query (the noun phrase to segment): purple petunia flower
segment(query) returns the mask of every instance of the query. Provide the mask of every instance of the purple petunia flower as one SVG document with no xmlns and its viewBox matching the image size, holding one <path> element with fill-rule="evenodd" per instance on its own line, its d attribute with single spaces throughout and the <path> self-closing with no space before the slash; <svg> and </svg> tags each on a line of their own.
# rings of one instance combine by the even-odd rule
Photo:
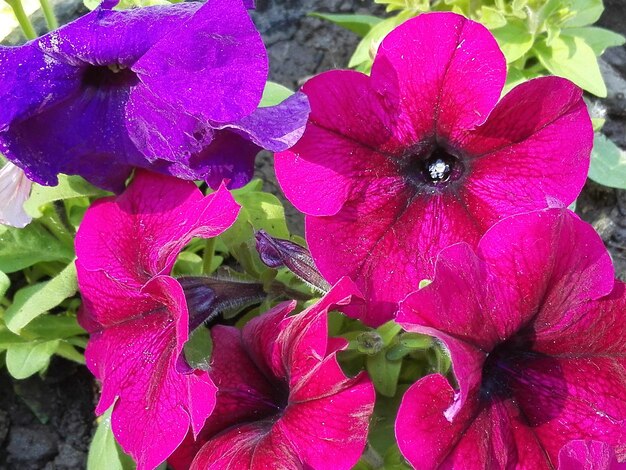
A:
<svg viewBox="0 0 626 470">
<path fill-rule="evenodd" d="M 336 354 L 341 344 L 327 338 L 327 311 L 334 306 L 348 303 L 356 290 L 350 279 L 343 279 L 321 300 L 300 314 L 289 316 L 296 302 L 287 302 L 252 320 L 241 330 L 232 327 L 216 326 L 211 329 L 214 345 L 210 374 L 218 388 L 216 408 L 196 442 L 190 435 L 168 462 L 176 469 L 204 469 L 249 469 L 253 470 L 310 468 L 320 470 L 348 470 L 357 462 L 365 447 L 370 417 L 374 408 L 375 392 L 370 379 L 364 374 L 351 378 L 346 377 L 338 364 Z"/>
<path fill-rule="evenodd" d="M 354 71 L 332 71 L 311 79 L 302 89 L 311 101 L 312 112 L 303 138 L 290 150 L 276 155 L 277 177 L 288 199 L 306 215 L 306 236 L 312 256 L 324 277 L 331 283 L 349 274 L 369 301 L 365 310 L 351 312 L 369 325 L 377 326 L 392 318 L 398 301 L 432 275 L 434 258 L 442 248 L 462 240 L 474 245 L 489 227 L 504 216 L 573 202 L 586 180 L 593 137 L 591 122 L 580 90 L 565 79 L 551 77 L 536 79 L 516 87 L 499 101 L 506 75 L 505 60 L 492 35 L 481 25 L 453 13 L 430 13 L 408 21 L 386 36 L 379 48 L 370 77 Z"/>
<path fill-rule="evenodd" d="M 197 435 L 215 406 L 216 387 L 206 371 L 192 370 L 181 355 L 189 334 L 190 314 L 184 289 L 179 281 L 170 276 L 177 255 L 193 237 L 215 237 L 228 228 L 236 219 L 239 208 L 224 186 L 205 198 L 193 183 L 141 170 L 120 197 L 100 199 L 87 211 L 76 238 L 78 280 L 84 304 L 79 316 L 80 323 L 91 335 L 85 354 L 88 367 L 102 383 L 102 393 L 96 412 L 101 414 L 113 405 L 111 428 L 122 448 L 137 461 L 138 469 L 152 469 L 166 459 L 182 441 L 190 428 Z"/>
<path fill-rule="evenodd" d="M 141 167 L 187 179 L 204 179 L 215 189 L 224 178 L 230 179 L 230 187 L 237 187 L 246 183 L 252 175 L 254 158 L 261 147 L 276 151 L 289 148 L 302 133 L 308 111 L 307 98 L 298 93 L 276 107 L 258 108 L 267 77 L 267 55 L 260 36 L 246 10 L 253 2 L 238 0 L 212 0 L 206 3 L 184 3 L 119 11 L 111 9 L 117 2 L 109 0 L 92 12 L 57 30 L 19 47 L 0 47 L 0 95 L 4 98 L 0 113 L 0 150 L 35 182 L 47 185 L 56 185 L 58 173 L 78 174 L 100 187 L 120 192 L 133 167 Z"/>
<path fill-rule="evenodd" d="M 610 462 L 612 448 L 621 462 L 626 458 L 626 284 L 616 280 L 609 254 L 593 228 L 565 209 L 547 209 L 510 217 L 494 225 L 479 242 L 475 252 L 466 244 L 456 244 L 442 251 L 436 263 L 434 282 L 401 301 L 397 320 L 406 330 L 432 335 L 442 341 L 449 350 L 458 387 L 456 392 L 442 375 L 431 375 L 419 380 L 404 395 L 396 420 L 396 435 L 400 449 L 408 461 L 424 469 L 444 468 L 469 470 L 489 468 L 554 469 L 560 460 L 565 469 L 588 468 L 565 463 L 585 462 L 587 455 Z M 588 445 L 569 441 L 598 441 Z M 593 466 L 597 470 L 610 468 Z"/>
</svg>

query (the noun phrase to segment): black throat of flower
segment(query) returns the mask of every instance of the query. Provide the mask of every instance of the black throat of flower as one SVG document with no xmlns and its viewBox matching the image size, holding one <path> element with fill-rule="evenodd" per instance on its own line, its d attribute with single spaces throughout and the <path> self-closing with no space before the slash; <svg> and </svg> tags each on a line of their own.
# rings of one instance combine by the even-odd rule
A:
<svg viewBox="0 0 626 470">
<path fill-rule="evenodd" d="M 129 68 L 116 64 L 109 65 L 89 65 L 84 69 L 82 77 L 82 83 L 84 87 L 98 89 L 130 88 L 139 82 L 137 75 Z"/>
<path fill-rule="evenodd" d="M 466 173 L 467 165 L 459 152 L 443 144 L 423 142 L 408 150 L 400 159 L 400 171 L 408 183 L 420 190 L 433 191 L 437 192 L 461 180 Z"/>
</svg>

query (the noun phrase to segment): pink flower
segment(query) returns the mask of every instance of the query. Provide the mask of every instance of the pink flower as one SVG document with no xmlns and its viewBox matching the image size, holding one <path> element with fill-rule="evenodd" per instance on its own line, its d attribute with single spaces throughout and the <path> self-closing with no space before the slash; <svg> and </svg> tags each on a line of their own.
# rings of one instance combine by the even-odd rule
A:
<svg viewBox="0 0 626 470">
<path fill-rule="evenodd" d="M 179 252 L 194 237 L 215 237 L 229 227 L 237 217 L 238 207 L 229 192 L 223 188 L 205 198 L 194 183 L 140 171 L 122 196 L 97 201 L 87 212 L 77 235 L 76 243 L 78 278 L 84 304 L 79 320 L 91 335 L 86 352 L 87 366 L 102 383 L 102 394 L 95 413 L 100 414 L 113 405 L 112 429 L 121 446 L 137 461 L 138 469 L 152 469 L 166 459 L 183 440 L 191 425 L 192 432 L 197 435 L 214 407 L 216 388 L 206 372 L 191 369 L 181 356 L 183 346 L 189 335 L 189 316 L 182 286 L 169 274 Z"/>
<path fill-rule="evenodd" d="M 404 395 L 396 420 L 396 434 L 400 450 L 408 461 L 424 469 L 444 468 L 473 469 L 493 468 L 550 469 L 557 467 L 560 450 L 572 440 L 592 440 L 615 449 L 620 460 L 626 460 L 626 285 L 615 280 L 610 257 L 594 229 L 565 209 L 548 209 L 510 217 L 492 227 L 480 241 L 475 252 L 466 244 L 456 244 L 442 251 L 437 261 L 433 283 L 407 297 L 401 304 L 397 320 L 406 330 L 432 335 L 442 341 L 450 352 L 458 387 L 456 392 L 442 375 L 431 375 L 419 380 Z"/>
<path fill-rule="evenodd" d="M 305 214 L 308 245 L 321 273 L 332 283 L 345 274 L 351 276 L 370 302 L 364 311 L 351 312 L 373 327 L 391 318 L 398 302 L 417 287 L 421 280 L 432 276 L 434 259 L 441 249 L 462 240 L 475 246 L 482 234 L 499 219 L 509 215 L 573 202 L 586 180 L 593 137 L 592 127 L 580 90 L 567 80 L 553 77 L 536 79 L 518 86 L 499 101 L 506 75 L 505 60 L 491 34 L 482 26 L 453 13 L 424 14 L 401 25 L 381 42 L 370 77 L 353 71 L 332 71 L 311 79 L 303 88 L 313 109 L 303 138 L 292 149 L 276 155 L 277 177 L 288 199 Z"/>
<path fill-rule="evenodd" d="M 0 202 L 0 224 L 14 226 L 12 227 L 22 228 L 29 224 L 32 219 L 25 211 L 23 206 L 27 199 L 29 198 L 32 184 L 21 169 L 10 162 L 6 162 L 0 170 Z"/>
<path fill-rule="evenodd" d="M 354 288 L 351 281 L 343 279 L 319 302 L 298 315 L 288 316 L 295 306 L 295 302 L 283 303 L 248 323 L 241 331 L 233 327 L 217 326 L 212 329 L 214 346 L 210 374 L 218 387 L 217 405 L 196 443 L 189 437 L 169 462 L 176 469 L 186 469 L 197 451 L 201 449 L 193 461 L 192 469 L 234 469 L 307 468 L 337 470 L 352 468 L 363 452 L 376 394 L 371 381 L 363 374 L 353 378 L 346 377 L 337 363 L 336 351 L 340 345 L 327 339 L 327 311 L 334 305 L 343 305 L 349 302 Z"/>
</svg>

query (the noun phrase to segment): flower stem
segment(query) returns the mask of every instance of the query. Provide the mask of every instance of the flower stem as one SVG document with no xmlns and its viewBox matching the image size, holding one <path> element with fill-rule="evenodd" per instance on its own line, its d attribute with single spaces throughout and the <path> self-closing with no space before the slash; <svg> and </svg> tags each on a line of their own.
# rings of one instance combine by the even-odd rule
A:
<svg viewBox="0 0 626 470">
<path fill-rule="evenodd" d="M 203 270 L 202 270 L 204 274 L 209 274 L 212 272 L 211 268 L 214 256 L 215 250 L 216 238 L 209 238 L 206 242 L 203 255 Z"/>
<path fill-rule="evenodd" d="M 37 34 L 30 20 L 23 7 L 21 0 L 6 0 L 12 9 L 15 17 L 20 25 L 21 28 L 27 40 L 31 40 L 36 38 Z"/>
<path fill-rule="evenodd" d="M 49 30 L 53 30 L 58 28 L 59 24 L 53 9 L 49 1 L 50 0 L 39 0 L 46 22 Z"/>
</svg>

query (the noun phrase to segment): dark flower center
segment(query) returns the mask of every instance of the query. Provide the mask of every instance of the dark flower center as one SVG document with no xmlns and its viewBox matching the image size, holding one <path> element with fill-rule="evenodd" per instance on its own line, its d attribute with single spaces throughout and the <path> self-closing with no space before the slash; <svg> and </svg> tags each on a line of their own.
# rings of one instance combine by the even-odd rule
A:
<svg viewBox="0 0 626 470">
<path fill-rule="evenodd" d="M 452 151 L 437 145 L 429 148 L 416 148 L 406 153 L 402 160 L 402 171 L 407 179 L 409 181 L 418 187 L 442 188 L 460 179 L 463 175 L 465 171 L 465 166 L 459 157 Z"/>
<path fill-rule="evenodd" d="M 130 87 L 136 85 L 139 81 L 138 76 L 130 69 L 116 64 L 103 66 L 93 65 L 88 66 L 84 71 L 82 79 L 83 85 L 90 88 L 111 88 Z"/>
<path fill-rule="evenodd" d="M 500 344 L 488 355 L 483 367 L 482 373 L 481 396 L 484 400 L 496 400 L 510 398 L 512 394 L 511 381 L 514 375 L 512 372 L 520 368 L 516 365 L 521 358 L 537 355 L 531 351 L 532 341 L 522 335 L 518 337 L 514 337 Z"/>
</svg>

